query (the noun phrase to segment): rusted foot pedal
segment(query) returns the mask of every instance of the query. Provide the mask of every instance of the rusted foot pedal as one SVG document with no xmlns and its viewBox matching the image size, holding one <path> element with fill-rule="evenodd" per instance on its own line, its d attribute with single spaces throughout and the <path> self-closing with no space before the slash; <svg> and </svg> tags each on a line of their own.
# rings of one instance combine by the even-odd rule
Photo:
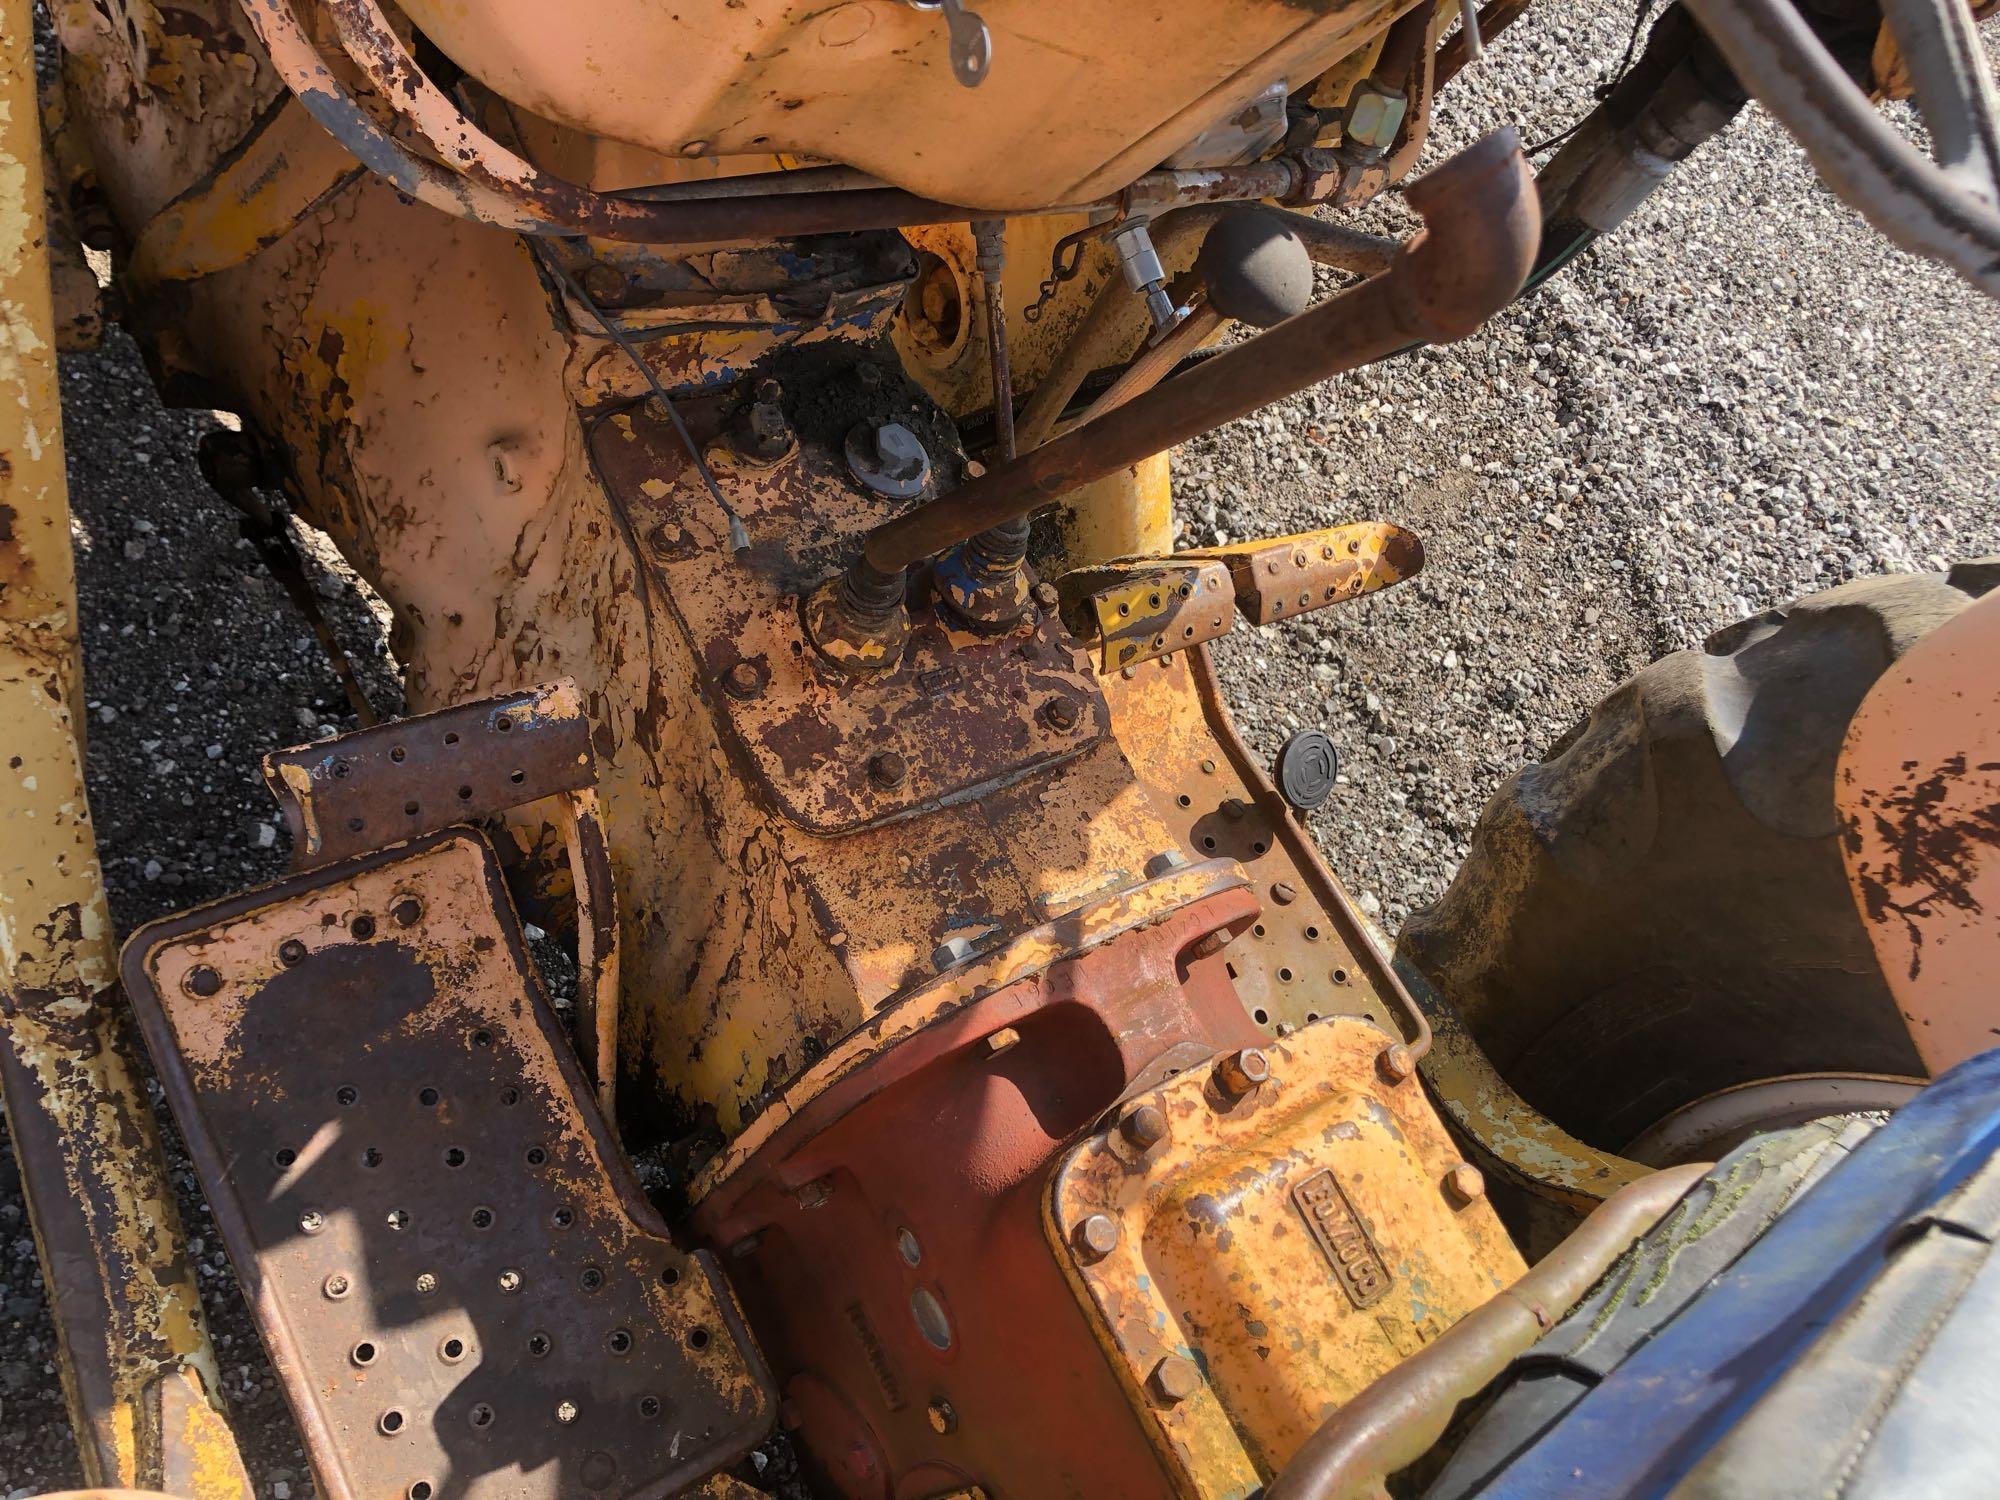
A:
<svg viewBox="0 0 2000 1500">
<path fill-rule="evenodd" d="M 453 1500 L 457 1497 L 658 1496 L 673 1493 L 739 1456 L 768 1429 L 775 1398 L 729 1291 L 707 1254 L 679 1251 L 630 1179 L 567 1044 L 541 996 L 492 849 L 479 834 L 458 828 L 330 866 L 142 929 L 125 948 L 124 975 L 153 1056 L 329 1500 Z"/>
</svg>

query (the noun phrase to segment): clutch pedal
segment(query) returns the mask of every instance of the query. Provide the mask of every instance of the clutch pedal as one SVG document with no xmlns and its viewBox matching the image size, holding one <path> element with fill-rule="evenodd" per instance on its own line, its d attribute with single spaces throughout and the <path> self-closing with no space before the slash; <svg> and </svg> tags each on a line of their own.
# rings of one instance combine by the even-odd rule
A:
<svg viewBox="0 0 2000 1500">
<path fill-rule="evenodd" d="M 553 1500 L 556 1496 L 649 1497 L 673 1494 L 740 1456 L 769 1429 L 776 1398 L 728 1288 L 708 1254 L 682 1252 L 638 1191 L 540 992 L 493 850 L 477 832 L 452 828 L 144 927 L 126 946 L 123 972 L 146 1038 L 328 1500 Z"/>
</svg>

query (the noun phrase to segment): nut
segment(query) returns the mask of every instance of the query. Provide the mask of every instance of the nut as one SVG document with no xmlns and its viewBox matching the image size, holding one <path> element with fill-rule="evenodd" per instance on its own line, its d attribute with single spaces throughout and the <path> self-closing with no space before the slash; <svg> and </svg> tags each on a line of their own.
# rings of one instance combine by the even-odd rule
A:
<svg viewBox="0 0 2000 1500">
<path fill-rule="evenodd" d="M 1120 1230 L 1117 1222 L 1106 1214 L 1094 1213 L 1084 1218 L 1074 1229 L 1073 1239 L 1078 1248 L 1096 1257 L 1103 1257 L 1116 1249 L 1120 1238 Z"/>
<path fill-rule="evenodd" d="M 1037 605 L 1044 609 L 1051 610 L 1055 609 L 1060 601 L 1059 591 L 1052 583 L 1040 582 L 1035 585 L 1031 593 Z"/>
<path fill-rule="evenodd" d="M 1160 1360 L 1151 1373 L 1149 1382 L 1155 1395 L 1167 1404 L 1176 1404 L 1195 1394 L 1202 1387 L 1203 1378 L 1199 1369 L 1192 1361 L 1175 1355 L 1169 1355 Z"/>
<path fill-rule="evenodd" d="M 1267 1055 L 1258 1048 L 1244 1048 L 1222 1058 L 1216 1065 L 1213 1076 L 1220 1092 L 1228 1099 L 1239 1098 L 1270 1080 L 1270 1065 Z"/>
<path fill-rule="evenodd" d="M 907 763 L 904 757 L 895 752 L 879 752 L 870 758 L 867 770 L 871 783 L 884 790 L 891 789 L 901 784 L 907 776 Z"/>
<path fill-rule="evenodd" d="M 1047 726 L 1058 731 L 1069 731 L 1075 727 L 1080 717 L 1078 706 L 1073 700 L 1065 697 L 1053 697 L 1043 705 L 1042 716 Z"/>
<path fill-rule="evenodd" d="M 1464 1206 L 1484 1196 L 1485 1188 L 1482 1174 L 1468 1162 L 1461 1161 L 1448 1170 L 1443 1179 L 1443 1185 L 1448 1199 L 1458 1206 Z"/>
<path fill-rule="evenodd" d="M 1383 153 L 1392 145 L 1407 113 L 1408 100 L 1402 93 L 1370 80 L 1363 83 L 1356 88 L 1349 102 L 1343 128 L 1343 143 L 1371 156 Z"/>
<path fill-rule="evenodd" d="M 983 1044 L 988 1056 L 997 1056 L 1009 1050 L 1020 1042 L 1020 1033 L 1014 1027 L 1003 1027 L 989 1034 L 984 1040 Z"/>
<path fill-rule="evenodd" d="M 1127 1140 L 1141 1151 L 1149 1150 L 1165 1139 L 1168 1133 L 1168 1124 L 1165 1114 L 1156 1104 L 1144 1103 L 1130 1110 L 1120 1121 L 1120 1127 Z"/>
</svg>

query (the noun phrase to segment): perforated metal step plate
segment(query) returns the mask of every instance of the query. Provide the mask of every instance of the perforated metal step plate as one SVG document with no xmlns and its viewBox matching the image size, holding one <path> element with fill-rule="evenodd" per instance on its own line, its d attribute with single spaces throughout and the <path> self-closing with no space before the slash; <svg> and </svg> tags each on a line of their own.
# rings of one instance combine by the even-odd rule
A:
<svg viewBox="0 0 2000 1500">
<path fill-rule="evenodd" d="M 775 1397 L 727 1288 L 707 1256 L 679 1251 L 635 1188 L 539 991 L 492 850 L 479 835 L 460 828 L 316 872 L 142 929 L 125 948 L 124 976 L 165 1087 L 329 1500 L 532 1500 L 561 1496 L 648 1497 L 673 1493 L 740 1455 L 769 1428 Z"/>
</svg>

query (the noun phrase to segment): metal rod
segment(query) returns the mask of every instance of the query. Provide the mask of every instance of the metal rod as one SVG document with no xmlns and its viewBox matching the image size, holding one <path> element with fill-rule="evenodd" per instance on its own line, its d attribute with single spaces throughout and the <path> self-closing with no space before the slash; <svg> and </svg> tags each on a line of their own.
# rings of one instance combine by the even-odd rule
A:
<svg viewBox="0 0 2000 1500">
<path fill-rule="evenodd" d="M 1079 428 L 1123 406 L 1156 385 L 1186 357 L 1199 348 L 1226 320 L 1204 301 L 1190 309 L 1164 338 L 1142 351 L 1110 387 L 1097 397 L 1073 425 Z"/>
<path fill-rule="evenodd" d="M 144 1090 L 117 985 L 114 937 L 89 809 L 78 717 L 82 671 L 48 260 L 43 147 L 34 73 L 31 0 L 0 0 L 0 180 L 6 181 L 6 214 L 0 214 L 0 413 L 0 512 L 9 524 L 9 546 L 0 549 L 0 716 L 8 750 L 0 776 L 0 1090 L 59 1341 L 58 1367 L 87 1483 L 114 1488 L 169 1489 L 166 1471 L 194 1428 L 212 1445 L 204 1498 L 248 1490 L 219 1408 L 219 1378 L 154 1116 Z"/>
<path fill-rule="evenodd" d="M 1539 240 L 1540 214 L 1531 173 L 1510 128 L 1485 138 L 1407 189 L 1405 198 L 1427 223 L 1386 272 L 1202 363 L 1087 427 L 1065 435 L 870 533 L 865 549 L 868 562 L 883 573 L 899 571 L 993 526 L 1015 519 L 1078 488 L 1324 379 L 1417 341 L 1446 342 L 1467 336 L 1514 297 L 1531 268 Z"/>
<path fill-rule="evenodd" d="M 980 272 L 984 295 L 985 318 L 994 393 L 996 452 L 1003 462 L 1016 458 L 1016 437 L 1011 365 L 1002 280 L 1005 263 L 1004 219 L 982 219 L 973 222 L 977 265 Z"/>
<path fill-rule="evenodd" d="M 1377 1380 L 1328 1419 L 1309 1438 L 1265 1494 L 1265 1500 L 1357 1500 L 1382 1493 L 1383 1480 L 1420 1458 L 1441 1437 L 1459 1404 L 1494 1379 L 1594 1285 L 1628 1248 L 1654 1227 L 1711 1168 L 1699 1162 L 1662 1171 L 1629 1184 L 1598 1207 L 1573 1233 L 1511 1286 L 1465 1317 L 1438 1339 Z"/>
<path fill-rule="evenodd" d="M 1439 46 L 1433 69 L 1433 92 L 1439 89 L 1469 62 L 1483 55 L 1484 43 L 1488 43 L 1526 10 L 1532 0 L 1491 0 L 1477 12 L 1469 25 L 1462 23 L 1461 28 Z"/>
</svg>

